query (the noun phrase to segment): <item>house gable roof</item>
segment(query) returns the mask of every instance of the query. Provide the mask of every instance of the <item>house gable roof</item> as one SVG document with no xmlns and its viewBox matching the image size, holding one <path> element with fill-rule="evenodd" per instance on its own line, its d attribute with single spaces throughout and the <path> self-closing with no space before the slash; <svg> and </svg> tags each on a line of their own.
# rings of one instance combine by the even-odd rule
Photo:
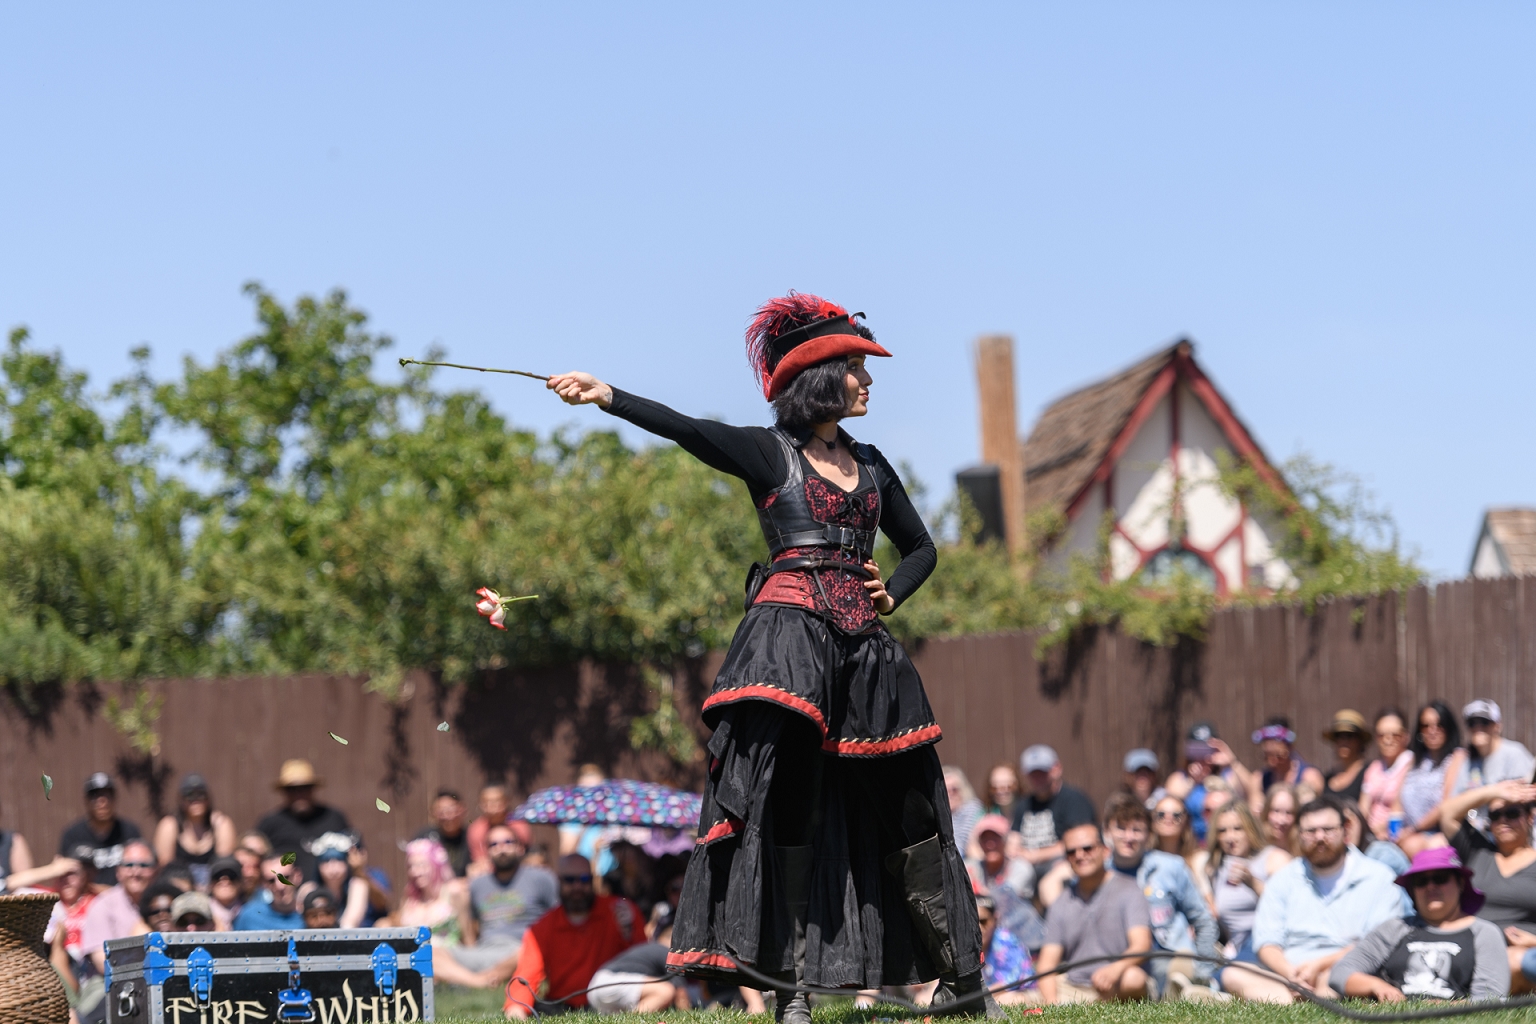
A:
<svg viewBox="0 0 1536 1024">
<path fill-rule="evenodd" d="M 1487 510 L 1484 529 L 1491 534 L 1500 547 L 1509 572 L 1516 575 L 1536 574 L 1536 508 L 1503 508 Z"/>
<path fill-rule="evenodd" d="M 1055 505 L 1072 515 L 1091 483 L 1105 478 L 1146 418 L 1177 380 L 1182 379 L 1213 417 L 1238 455 L 1251 459 L 1262 474 L 1283 490 L 1283 481 L 1228 404 L 1193 360 L 1193 342 L 1181 338 L 1176 344 L 1156 352 L 1119 373 L 1060 398 L 1045 409 L 1024 444 L 1027 511 Z"/>
</svg>

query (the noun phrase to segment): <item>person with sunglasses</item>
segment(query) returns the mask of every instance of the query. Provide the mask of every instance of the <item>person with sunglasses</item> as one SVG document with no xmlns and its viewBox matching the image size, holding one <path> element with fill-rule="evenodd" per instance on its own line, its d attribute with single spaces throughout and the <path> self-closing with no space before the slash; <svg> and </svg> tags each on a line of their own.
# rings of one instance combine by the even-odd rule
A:
<svg viewBox="0 0 1536 1024">
<path fill-rule="evenodd" d="M 1536 949 L 1536 853 L 1531 840 L 1531 805 L 1536 802 L 1536 786 L 1517 780 L 1510 780 L 1475 788 L 1447 799 L 1442 805 L 1441 828 L 1461 860 L 1472 873 L 1473 884 L 1487 896 L 1477 915 L 1504 929 L 1514 992 L 1531 992 L 1532 980 L 1521 972 L 1522 962 L 1528 950 Z M 1467 820 L 1472 811 L 1484 806 L 1489 835 L 1484 834 Z"/>
<path fill-rule="evenodd" d="M 1440 847 L 1421 851 L 1395 882 L 1411 895 L 1415 913 L 1405 918 L 1384 921 L 1353 946 L 1330 972 L 1331 987 L 1347 996 L 1376 999 L 1381 1002 L 1402 1002 L 1408 998 L 1427 1000 L 1485 1000 L 1503 997 L 1509 989 L 1510 973 L 1503 937 L 1496 925 L 1475 916 L 1484 903 L 1484 896 L 1473 883 L 1473 874 L 1450 848 Z"/>
<path fill-rule="evenodd" d="M 559 905 L 543 915 L 525 931 L 516 967 L 517 975 L 508 983 L 503 1011 L 506 1018 L 517 1019 L 589 1006 L 588 995 L 582 991 L 590 985 L 594 974 L 623 951 L 646 942 L 644 919 L 635 903 L 621 897 L 596 894 L 591 863 L 583 856 L 569 853 L 558 861 Z M 573 997 L 556 1006 L 542 1005 L 567 996 Z"/>
<path fill-rule="evenodd" d="M 528 847 L 513 826 L 504 822 L 493 824 L 486 830 L 484 840 L 492 871 L 470 879 L 461 929 L 462 943 L 444 951 L 468 970 L 488 973 L 499 985 L 510 978 L 525 934 L 533 923 L 561 904 L 559 885 L 555 873 L 545 867 L 524 863 Z"/>
<path fill-rule="evenodd" d="M 1048 1004 L 1079 1002 L 1144 1000 L 1150 996 L 1152 984 L 1143 955 L 1153 949 L 1150 911 L 1146 899 L 1133 878 L 1105 869 L 1108 852 L 1099 825 L 1089 823 L 1070 827 L 1062 836 L 1066 858 L 1073 875 L 1048 911 L 1045 943 L 1036 962 L 1037 973 L 1053 971 L 1063 963 L 1106 956 L 1121 957 L 1113 962 L 1075 966 L 1063 976 L 1050 975 L 1039 978 L 1037 985 L 1042 1001 Z"/>
<path fill-rule="evenodd" d="M 1530 781 L 1536 768 L 1536 758 L 1522 743 L 1502 737 L 1502 713 L 1499 705 L 1492 700 L 1479 698 L 1470 702 L 1462 708 L 1468 736 L 1466 753 L 1447 774 L 1452 776 L 1446 796 L 1450 797 L 1484 786 L 1507 780 Z"/>
</svg>

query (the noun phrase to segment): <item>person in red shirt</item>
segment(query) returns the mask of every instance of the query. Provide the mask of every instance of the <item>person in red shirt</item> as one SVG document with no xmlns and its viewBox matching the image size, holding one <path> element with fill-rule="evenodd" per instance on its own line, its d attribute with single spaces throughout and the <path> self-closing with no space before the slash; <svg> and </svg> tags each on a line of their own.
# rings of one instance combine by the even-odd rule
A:
<svg viewBox="0 0 1536 1024">
<path fill-rule="evenodd" d="M 646 940 L 640 909 L 627 899 L 595 894 L 591 865 L 585 857 L 573 854 L 562 857 L 558 863 L 560 906 L 548 912 L 528 928 L 523 940 L 515 975 L 508 984 L 503 1014 L 510 1019 L 524 1019 L 532 1016 L 535 999 L 557 998 L 587 988 L 594 973 L 617 954 Z M 569 999 L 568 1006 L 583 1007 L 588 1003 L 585 994 Z"/>
</svg>

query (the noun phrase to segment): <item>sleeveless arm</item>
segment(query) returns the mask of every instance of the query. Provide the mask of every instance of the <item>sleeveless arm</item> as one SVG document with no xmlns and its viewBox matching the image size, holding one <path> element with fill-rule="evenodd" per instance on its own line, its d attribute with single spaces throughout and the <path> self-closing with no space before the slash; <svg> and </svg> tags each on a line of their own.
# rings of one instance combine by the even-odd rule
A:
<svg viewBox="0 0 1536 1024">
<path fill-rule="evenodd" d="M 883 505 L 880 528 L 893 543 L 902 557 L 901 563 L 886 581 L 886 589 L 898 607 L 923 584 L 935 568 L 937 560 L 936 546 L 900 481 L 899 476 L 880 452 L 870 447 L 880 479 L 881 498 Z"/>
<path fill-rule="evenodd" d="M 673 441 L 704 464 L 745 481 L 754 499 L 778 488 L 787 476 L 781 445 L 766 428 L 738 427 L 711 420 L 688 417 L 661 404 L 614 388 L 612 401 L 606 411 L 663 438 Z"/>
</svg>

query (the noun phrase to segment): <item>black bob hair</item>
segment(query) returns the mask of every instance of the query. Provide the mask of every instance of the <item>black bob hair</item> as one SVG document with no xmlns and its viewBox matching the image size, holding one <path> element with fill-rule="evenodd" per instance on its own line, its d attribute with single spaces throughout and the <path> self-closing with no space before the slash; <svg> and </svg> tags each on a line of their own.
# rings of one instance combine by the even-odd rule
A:
<svg viewBox="0 0 1536 1024">
<path fill-rule="evenodd" d="M 849 356 L 838 356 L 815 364 L 798 374 L 772 402 L 776 423 L 780 428 L 792 431 L 805 429 L 820 423 L 839 420 L 848 413 L 848 401 L 846 385 Z M 874 333 L 865 325 L 854 323 L 853 330 L 869 341 L 875 341 Z"/>
</svg>

